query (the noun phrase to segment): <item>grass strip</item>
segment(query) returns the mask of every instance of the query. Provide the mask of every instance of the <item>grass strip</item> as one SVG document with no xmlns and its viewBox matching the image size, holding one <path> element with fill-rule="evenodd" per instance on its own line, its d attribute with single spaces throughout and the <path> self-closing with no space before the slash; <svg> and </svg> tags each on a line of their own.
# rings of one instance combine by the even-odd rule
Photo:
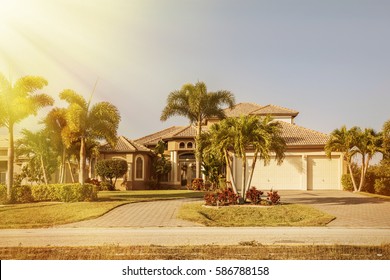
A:
<svg viewBox="0 0 390 280">
<path fill-rule="evenodd" d="M 179 218 L 202 224 L 208 226 L 219 227 L 234 227 L 279 226 L 324 226 L 334 219 L 335 217 L 309 206 L 304 205 L 292 204 L 269 206 L 259 206 L 249 207 L 241 206 L 215 207 L 206 207 L 201 203 L 189 203 L 182 206 L 178 215 Z"/>
</svg>

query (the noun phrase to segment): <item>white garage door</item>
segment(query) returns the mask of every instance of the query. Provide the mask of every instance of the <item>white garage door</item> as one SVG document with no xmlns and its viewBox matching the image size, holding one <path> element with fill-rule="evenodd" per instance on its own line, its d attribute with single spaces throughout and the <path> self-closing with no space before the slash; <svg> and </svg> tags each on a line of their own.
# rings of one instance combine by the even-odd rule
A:
<svg viewBox="0 0 390 280">
<path fill-rule="evenodd" d="M 276 162 L 273 158 L 268 166 L 264 166 L 263 161 L 257 162 L 251 185 L 255 187 L 264 191 L 270 190 L 271 188 L 275 190 L 296 189 L 302 189 L 302 156 L 286 156 L 282 164 L 278 166 Z"/>
<path fill-rule="evenodd" d="M 308 189 L 311 190 L 339 189 L 340 180 L 339 165 L 339 157 L 333 157 L 330 159 L 324 156 L 312 156 L 308 158 Z"/>
</svg>

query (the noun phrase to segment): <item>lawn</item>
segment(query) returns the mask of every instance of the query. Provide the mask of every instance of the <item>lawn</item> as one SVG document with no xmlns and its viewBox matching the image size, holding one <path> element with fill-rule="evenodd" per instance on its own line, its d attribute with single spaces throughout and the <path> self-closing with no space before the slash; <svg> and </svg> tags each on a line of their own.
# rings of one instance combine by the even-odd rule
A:
<svg viewBox="0 0 390 280">
<path fill-rule="evenodd" d="M 335 217 L 308 206 L 295 204 L 289 204 L 270 206 L 265 207 L 265 206 L 244 207 L 240 206 L 218 207 L 206 207 L 202 205 L 204 203 L 192 203 L 183 205 L 179 212 L 179 218 L 202 224 L 208 226 L 232 227 L 234 226 L 238 227 L 277 226 L 324 226 L 334 219 Z"/>
<path fill-rule="evenodd" d="M 92 202 L 58 203 L 60 202 L 45 202 L 21 204 L 5 205 L 0 205 L 0 229 L 21 228 L 32 228 L 47 227 L 75 222 L 94 218 L 98 217 L 119 206 L 124 204 L 145 201 L 201 197 L 203 197 L 203 193 L 199 192 L 180 190 L 156 190 L 154 191 L 107 191 L 99 192 L 98 197 L 98 201 Z"/>
</svg>

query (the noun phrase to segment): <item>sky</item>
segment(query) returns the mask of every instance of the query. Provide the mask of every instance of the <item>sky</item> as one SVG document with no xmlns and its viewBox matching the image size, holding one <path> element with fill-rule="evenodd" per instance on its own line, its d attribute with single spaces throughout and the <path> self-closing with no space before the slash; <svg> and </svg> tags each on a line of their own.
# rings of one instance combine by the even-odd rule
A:
<svg viewBox="0 0 390 280">
<path fill-rule="evenodd" d="M 0 72 L 13 81 L 25 75 L 37 75 L 45 77 L 50 84 L 41 91 L 55 97 L 58 108 L 67 106 L 57 96 L 63 90 L 69 88 L 89 98 L 96 83 L 92 103 L 109 101 L 120 110 L 121 118 L 118 134 L 135 139 L 174 125 L 188 125 L 186 118 L 173 118 L 161 123 L 160 116 L 169 93 L 180 88 L 185 83 L 205 82 L 209 91 L 228 90 L 234 94 L 237 102 L 252 102 L 262 105 L 273 104 L 300 111 L 295 123 L 327 134 L 343 125 L 369 127 L 380 130 L 384 122 L 390 119 L 390 1 L 370 0 L 253 0 L 82 0 L 0 0 Z M 38 116 L 18 124 L 17 130 L 24 128 L 34 130 L 39 128 L 38 122 L 48 112 L 46 108 Z M 0 132 L 7 133 L 3 127 Z"/>
</svg>

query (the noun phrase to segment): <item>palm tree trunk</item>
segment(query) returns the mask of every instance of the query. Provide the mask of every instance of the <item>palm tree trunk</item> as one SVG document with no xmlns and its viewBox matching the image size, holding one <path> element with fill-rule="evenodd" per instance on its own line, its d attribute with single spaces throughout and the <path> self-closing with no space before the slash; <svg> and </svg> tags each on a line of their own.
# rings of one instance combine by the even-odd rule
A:
<svg viewBox="0 0 390 280">
<path fill-rule="evenodd" d="M 43 174 L 45 185 L 48 185 L 48 181 L 45 168 L 44 164 L 43 157 L 44 156 L 40 155 L 40 159 L 41 167 Z"/>
<path fill-rule="evenodd" d="M 202 121 L 198 120 L 197 128 L 196 143 L 196 178 L 201 178 L 201 167 L 202 157 L 200 149 L 200 145 L 201 129 L 201 122 Z"/>
<path fill-rule="evenodd" d="M 252 180 L 254 172 L 254 171 L 256 164 L 258 156 L 258 151 L 256 150 L 255 152 L 255 156 L 254 156 L 251 168 L 250 173 L 248 177 L 246 188 L 246 190 L 249 190 Z"/>
<path fill-rule="evenodd" d="M 83 137 L 81 137 L 80 158 L 80 160 L 79 167 L 80 165 L 79 172 L 79 182 L 80 184 L 84 184 L 85 180 L 85 176 L 86 158 L 86 153 L 85 142 L 85 138 Z"/>
<path fill-rule="evenodd" d="M 71 165 L 69 160 L 67 161 L 69 170 L 71 177 L 72 183 L 75 183 L 75 179 L 72 171 Z"/>
<path fill-rule="evenodd" d="M 13 185 L 14 165 L 14 127 L 13 123 L 9 123 L 9 138 L 8 157 L 7 176 L 7 199 L 8 201 L 12 201 L 12 191 Z"/>
<path fill-rule="evenodd" d="M 242 180 L 241 192 L 242 190 L 241 196 L 244 200 L 245 202 L 246 192 L 246 175 L 247 165 L 245 151 L 244 154 L 242 158 L 243 163 L 242 164 L 242 177 L 241 182 Z"/>
<path fill-rule="evenodd" d="M 62 159 L 60 173 L 59 183 L 64 183 L 65 179 L 65 173 L 66 157 L 66 149 L 64 145 L 63 144 Z"/>
<path fill-rule="evenodd" d="M 351 164 L 348 160 L 348 166 L 352 182 L 354 189 L 355 193 L 357 191 L 357 187 L 354 176 L 353 175 Z"/>
<path fill-rule="evenodd" d="M 234 180 L 232 165 L 230 163 L 229 156 L 227 150 L 225 150 L 224 153 L 227 169 L 228 167 L 229 169 L 231 180 L 232 187 L 234 191 L 237 194 L 238 193 L 237 188 L 235 182 L 235 178 Z"/>
</svg>

